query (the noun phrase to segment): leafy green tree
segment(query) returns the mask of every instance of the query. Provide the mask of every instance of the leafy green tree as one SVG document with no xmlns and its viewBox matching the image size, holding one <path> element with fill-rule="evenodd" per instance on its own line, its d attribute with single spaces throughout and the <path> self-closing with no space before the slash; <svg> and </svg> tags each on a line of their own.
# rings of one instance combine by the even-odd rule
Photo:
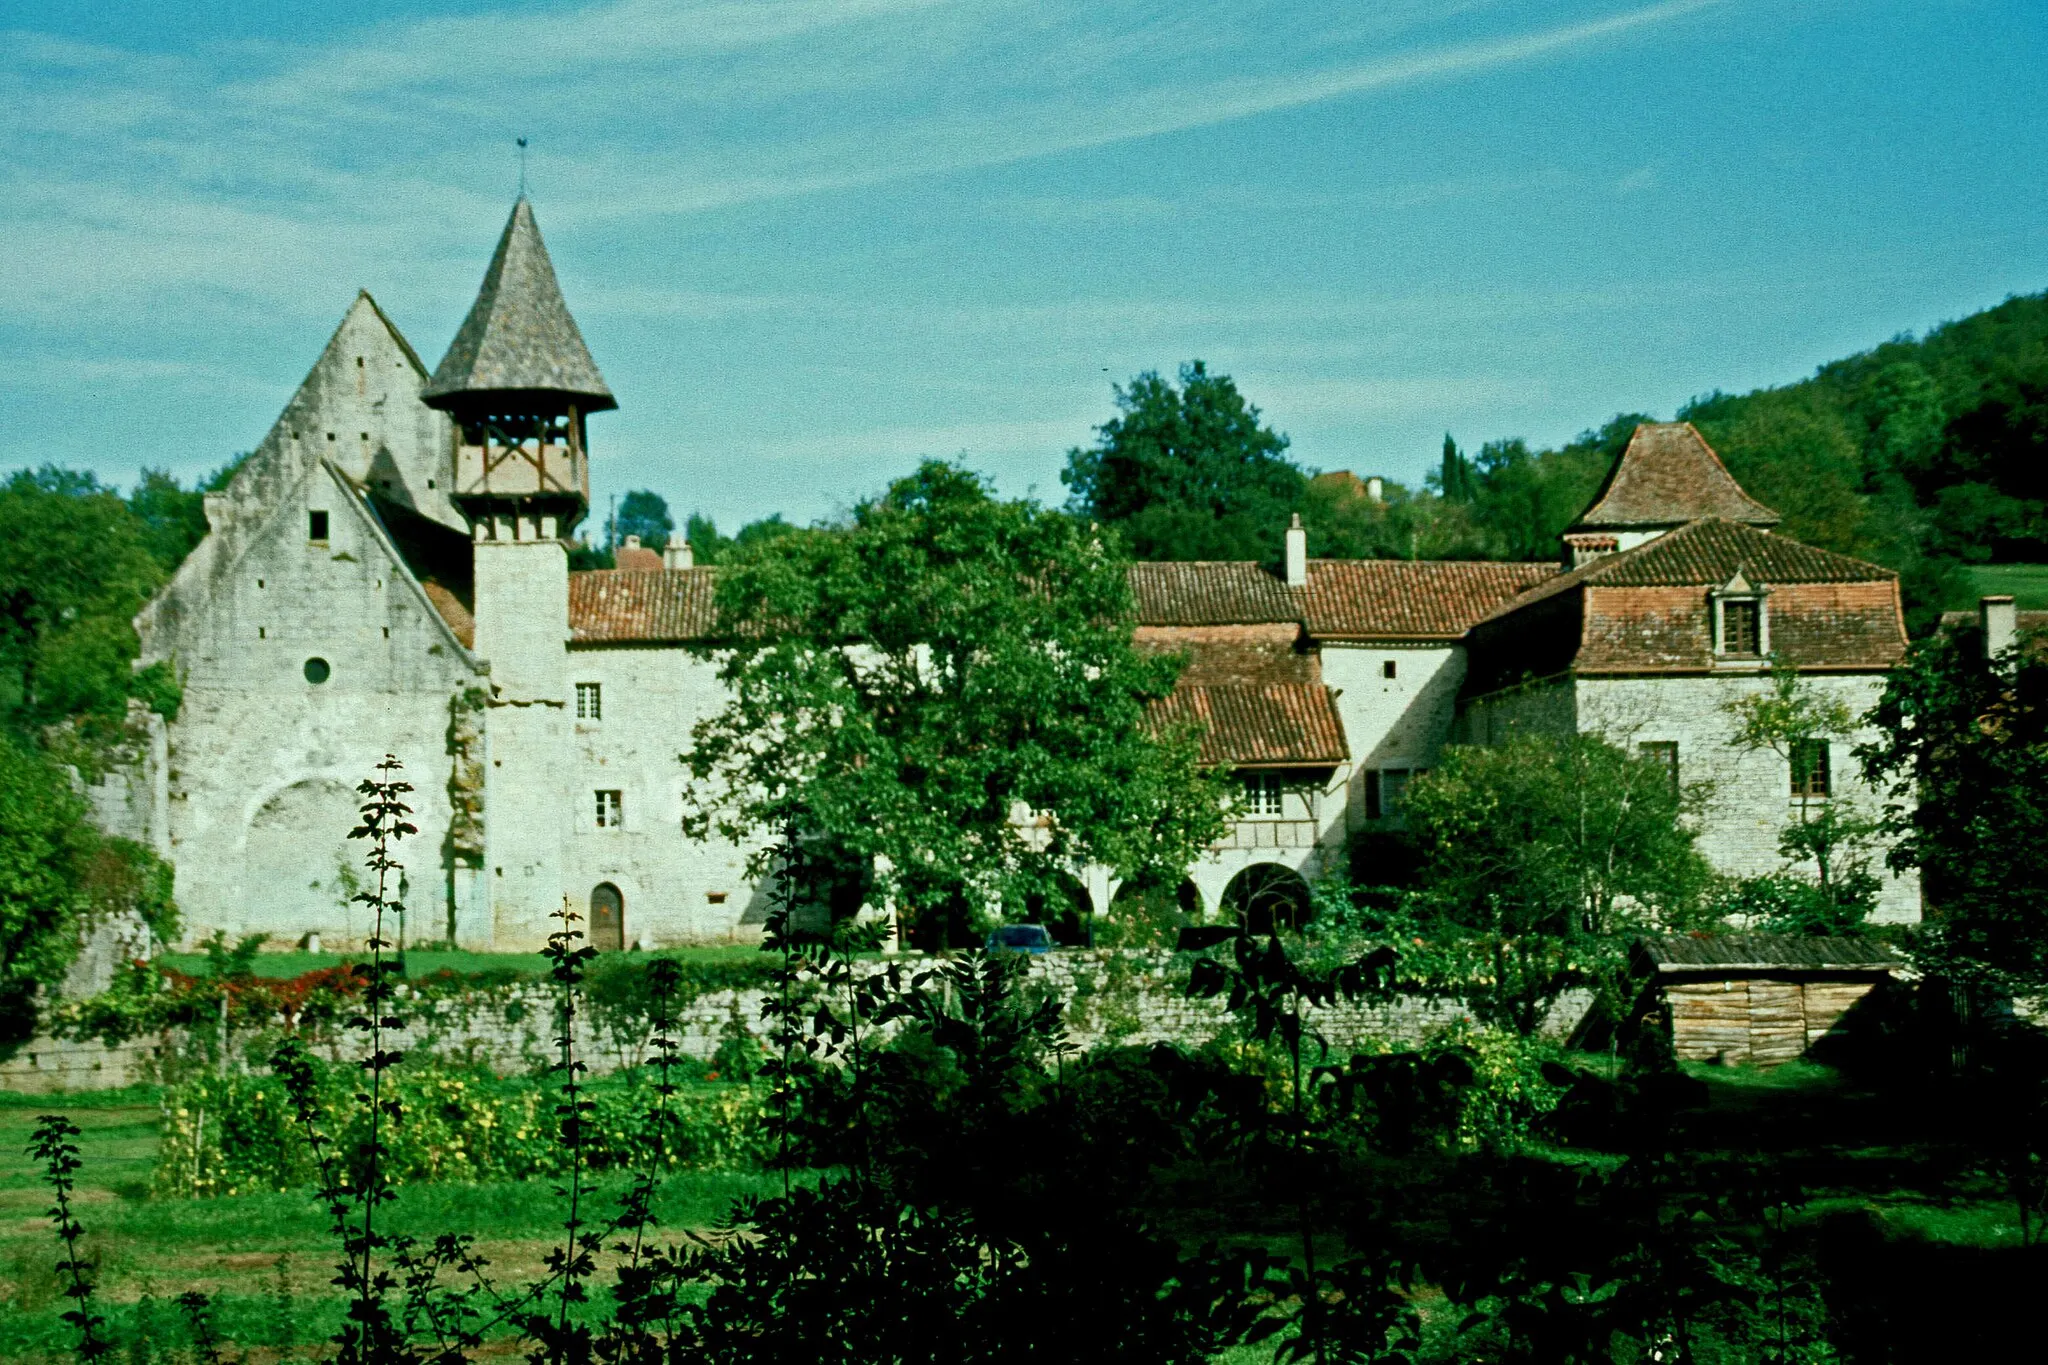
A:
<svg viewBox="0 0 2048 1365">
<path fill-rule="evenodd" d="M 1247 403 L 1229 377 L 1210 373 L 1199 359 L 1180 367 L 1178 386 L 1150 370 L 1114 390 L 1119 415 L 1099 427 L 1095 446 L 1070 450 L 1061 479 L 1070 491 L 1070 510 L 1121 530 L 1133 554 L 1145 560 L 1275 560 L 1291 513 L 1298 507 L 1307 480 L 1301 469 L 1286 458 L 1287 438 L 1264 424 L 1258 409 Z"/>
<path fill-rule="evenodd" d="M 1878 823 L 1846 792 L 1822 790 L 1829 746 L 1856 733 L 1859 719 L 1853 709 L 1838 698 L 1826 695 L 1790 666 L 1773 666 L 1767 689 L 1734 698 L 1723 707 L 1736 726 L 1730 745 L 1747 752 L 1769 751 L 1786 762 L 1794 795 L 1794 814 L 1781 832 L 1778 851 L 1790 862 L 1812 864 L 1817 904 L 1801 912 L 1819 927 L 1852 928 L 1873 908 L 1879 883 L 1868 867 Z"/>
<path fill-rule="evenodd" d="M 1124 877 L 1181 872 L 1224 828 L 1224 786 L 1198 767 L 1194 737 L 1154 731 L 1145 708 L 1171 689 L 1178 661 L 1138 653 L 1129 638 L 1133 609 L 1123 565 L 1084 521 L 1025 502 L 996 501 L 976 474 L 931 461 L 836 525 L 778 535 L 732 561 L 719 580 L 719 674 L 730 700 L 696 727 L 684 761 L 693 776 L 685 829 L 740 838 L 793 826 L 876 864 L 878 893 L 932 913 L 949 904 L 1016 904 L 1063 895 L 1062 871 L 1085 862 L 1108 865 Z"/>
<path fill-rule="evenodd" d="M 84 804 L 61 773 L 42 754 L 0 738 L 0 1057 L 8 1056 L 33 1033 L 36 1019 L 35 998 L 39 988 L 57 986 L 75 955 L 88 908 L 87 874 L 99 841 L 88 824 Z"/>
<path fill-rule="evenodd" d="M 1931 914 L 1920 944 L 1925 962 L 1948 977 L 2026 996 L 2048 996 L 2048 873 L 2048 739 L 2048 663 L 2034 637 L 1994 661 L 1983 658 L 1981 634 L 1968 630 L 1938 634 L 1913 645 L 1904 665 L 1892 674 L 1871 718 L 1879 737 L 1857 751 L 1870 782 L 1897 794 L 1885 811 L 1885 827 L 1895 840 L 1888 860 L 1895 866 L 1920 868 Z"/>
<path fill-rule="evenodd" d="M 700 565 L 723 563 L 735 555 L 749 552 L 767 542 L 802 529 L 787 521 L 778 512 L 745 524 L 732 536 L 724 536 L 718 529 L 713 518 L 694 512 L 687 520 L 686 538 L 692 547 L 694 562 Z"/>
<path fill-rule="evenodd" d="M 675 528 L 675 523 L 664 498 L 653 492 L 645 489 L 629 491 L 623 496 L 613 519 L 611 549 L 623 545 L 627 536 L 637 536 L 642 547 L 656 551 L 664 549 Z"/>
<path fill-rule="evenodd" d="M 48 467 L 19 471 L 0 487 L 0 710 L 19 731 L 33 731 L 66 719 L 83 718 L 102 724 L 118 724 L 138 684 L 129 667 L 139 648 L 130 620 L 167 575 L 142 523 L 119 496 L 89 475 Z"/>
<path fill-rule="evenodd" d="M 1674 790 L 1668 767 L 1592 735 L 1519 735 L 1495 746 L 1452 746 L 1437 768 L 1410 783 L 1400 810 L 1421 853 L 1420 880 L 1425 903 L 1437 916 L 1436 934 L 1465 942 L 1486 959 L 1474 1003 L 1479 1012 L 1526 1035 L 1534 1031 L 1554 997 L 1596 968 L 1617 967 L 1623 934 L 1691 922 L 1710 878 L 1685 817 L 1702 795 Z"/>
</svg>

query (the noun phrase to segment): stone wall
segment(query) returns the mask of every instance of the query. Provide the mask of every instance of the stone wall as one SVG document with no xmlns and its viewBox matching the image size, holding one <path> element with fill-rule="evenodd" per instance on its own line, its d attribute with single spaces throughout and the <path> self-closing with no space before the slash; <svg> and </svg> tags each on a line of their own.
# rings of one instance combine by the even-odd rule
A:
<svg viewBox="0 0 2048 1365">
<path fill-rule="evenodd" d="M 1105 1044 L 1143 1046 L 1162 1041 L 1197 1046 L 1223 1034 L 1231 1019 L 1222 1001 L 1187 999 L 1184 966 L 1163 950 L 1072 950 L 1028 959 L 1027 990 L 1049 990 L 1064 1000 L 1069 1041 L 1082 1052 Z M 538 981 L 400 1001 L 399 1011 L 409 1026 L 391 1045 L 405 1051 L 479 1063 L 505 1074 L 536 1070 L 555 1060 L 555 996 Z M 25 1091 L 106 1089 L 148 1079 L 152 1042 L 116 1049 L 38 1039 L 0 1071 L 0 1088 Z M 1379 1042 L 1414 1046 L 1470 1017 L 1455 1000 L 1415 996 L 1380 1005 L 1349 1005 L 1310 1012 L 1309 1023 L 1339 1057 Z M 736 1031 L 766 1043 L 762 989 L 706 991 L 681 1011 L 674 1035 L 683 1056 L 708 1062 Z M 637 1022 L 621 1028 L 601 1012 L 585 1011 L 577 1019 L 576 1049 L 593 1074 L 606 1074 L 647 1058 L 649 1030 Z M 1543 1032 L 1562 1041 L 1585 1015 L 1591 997 L 1575 991 L 1560 1000 Z M 335 1061 L 360 1051 L 360 1040 L 352 1036 L 331 1040 L 326 1049 Z"/>
</svg>

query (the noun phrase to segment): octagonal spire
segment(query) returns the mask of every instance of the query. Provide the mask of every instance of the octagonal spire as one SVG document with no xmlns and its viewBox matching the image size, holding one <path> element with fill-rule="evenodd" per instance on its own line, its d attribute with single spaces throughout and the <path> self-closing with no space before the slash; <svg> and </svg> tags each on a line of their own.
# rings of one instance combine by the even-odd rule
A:
<svg viewBox="0 0 2048 1365">
<path fill-rule="evenodd" d="M 564 300 L 529 201 L 522 195 L 513 207 L 474 304 L 421 396 L 431 406 L 447 409 L 549 406 L 559 411 L 570 404 L 584 412 L 612 409 L 617 403 L 599 371 Z"/>
</svg>

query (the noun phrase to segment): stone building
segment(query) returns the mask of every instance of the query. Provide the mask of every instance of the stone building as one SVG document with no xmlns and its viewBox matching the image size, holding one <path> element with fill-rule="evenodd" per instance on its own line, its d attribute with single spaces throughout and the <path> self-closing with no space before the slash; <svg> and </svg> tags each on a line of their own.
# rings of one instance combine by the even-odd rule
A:
<svg viewBox="0 0 2048 1365">
<path fill-rule="evenodd" d="M 354 787 L 387 752 L 406 761 L 421 835 L 407 847 L 409 938 L 505 950 L 537 947 L 565 897 L 588 915 L 599 947 L 718 940 L 754 931 L 766 909 L 742 848 L 687 839 L 679 827 L 686 775 L 676 756 L 694 722 L 722 704 L 712 666 L 686 648 L 712 642 L 713 569 L 691 567 L 687 547 L 623 550 L 613 571 L 570 572 L 567 545 L 588 507 L 589 418 L 616 405 L 567 308 L 528 203 L 515 205 L 471 312 L 432 373 L 367 294 L 359 295 L 281 416 L 223 493 L 207 498 L 208 535 L 137 620 L 144 662 L 171 660 L 185 684 L 185 706 L 122 801 L 102 805 L 171 858 L 188 930 L 359 943 L 367 928 L 350 902 Z M 1904 648 L 1896 581 L 1889 572 L 1769 534 L 1775 516 L 1747 497 L 1689 425 L 1643 426 L 1566 546 L 1574 565 L 1310 560 L 1297 524 L 1280 571 L 1249 563 L 1144 564 L 1132 568 L 1140 647 L 1185 653 L 1188 667 L 1166 711 L 1204 724 L 1206 758 L 1241 775 L 1247 813 L 1178 890 L 1190 909 L 1280 913 L 1363 832 L 1396 822 L 1404 785 L 1454 739 L 1483 743 L 1521 726 L 1602 731 L 1716 783 L 1703 846 L 1726 871 L 1767 868 L 1792 797 L 1784 760 L 1731 748 L 1725 699 L 1761 683 L 1768 653 L 1863 705 Z M 1074 869 L 1087 910 L 1108 911 L 1121 890 L 1101 868 Z M 1838 745 L 1821 766 L 1831 793 L 1854 794 L 1846 752 Z M 1888 918 L 1917 915 L 1915 888 L 1893 881 L 1884 894 Z"/>
</svg>

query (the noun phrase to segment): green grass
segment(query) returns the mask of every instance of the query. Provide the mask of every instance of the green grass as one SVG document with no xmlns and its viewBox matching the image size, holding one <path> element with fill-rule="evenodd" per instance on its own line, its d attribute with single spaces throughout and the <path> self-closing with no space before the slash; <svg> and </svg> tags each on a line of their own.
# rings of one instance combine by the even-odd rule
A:
<svg viewBox="0 0 2048 1365">
<path fill-rule="evenodd" d="M 82 1129 L 76 1211 L 86 1230 L 86 1252 L 100 1267 L 98 1302 L 121 1337 L 160 1332 L 182 1341 L 174 1297 L 195 1287 L 216 1297 L 217 1325 L 227 1340 L 274 1346 L 281 1312 L 295 1317 L 297 1341 L 315 1341 L 339 1323 L 339 1305 L 329 1284 L 334 1250 L 326 1219 L 309 1192 L 269 1193 L 210 1200 L 159 1200 L 147 1196 L 160 1116 L 158 1090 L 138 1088 L 78 1096 L 0 1095 L 0 1361 L 61 1355 L 71 1342 L 52 1264 L 59 1253 L 48 1222 L 49 1191 L 24 1151 L 38 1114 L 63 1111 Z M 539 1276 L 547 1250 L 558 1242 L 564 1208 L 551 1180 L 475 1185 L 408 1186 L 381 1219 L 390 1230 L 428 1240 L 451 1229 L 474 1234 L 502 1281 L 511 1285 Z M 757 1172 L 682 1172 L 665 1181 L 655 1208 L 667 1239 L 720 1224 L 734 1197 L 779 1189 L 781 1178 Z M 597 1182 L 596 1215 L 608 1215 L 625 1179 L 609 1174 Z"/>
<path fill-rule="evenodd" d="M 2017 608 L 2021 610 L 2048 610 L 2048 564 L 2000 564 L 1972 566 L 1967 571 L 1972 584 L 1972 596 L 1969 601 L 1950 604 L 1952 609 L 1974 608 L 1979 596 L 2009 594 L 2015 597 Z"/>
<path fill-rule="evenodd" d="M 545 975 L 550 965 L 540 953 L 484 953 L 442 950 L 413 950 L 405 955 L 406 976 L 420 979 L 446 970 L 461 975 L 491 974 Z M 367 954 L 327 952 L 317 953 L 295 951 L 259 953 L 252 964 L 255 975 L 268 978 L 292 978 L 307 972 L 366 959 Z M 623 955 L 633 959 L 663 956 L 698 962 L 754 961 L 762 954 L 757 944 L 737 944 L 668 949 L 656 954 L 634 952 Z M 193 975 L 204 975 L 207 965 L 206 955 L 197 953 L 165 953 L 158 960 L 173 969 Z"/>
</svg>

